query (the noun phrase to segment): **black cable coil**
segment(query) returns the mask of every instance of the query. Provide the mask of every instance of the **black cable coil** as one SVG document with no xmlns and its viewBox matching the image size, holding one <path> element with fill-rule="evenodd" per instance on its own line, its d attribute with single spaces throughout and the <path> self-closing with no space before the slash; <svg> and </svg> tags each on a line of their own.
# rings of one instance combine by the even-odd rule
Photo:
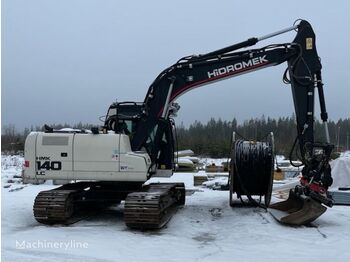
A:
<svg viewBox="0 0 350 262">
<path fill-rule="evenodd" d="M 231 154 L 231 171 L 230 175 L 231 177 L 230 182 L 231 192 L 235 192 L 244 204 L 241 196 L 246 195 L 248 198 L 250 203 L 257 206 L 266 207 L 270 204 L 273 179 L 274 164 L 273 145 L 267 142 L 260 142 L 240 140 L 236 140 L 234 143 Z M 252 198 L 253 195 L 261 196 L 259 202 Z M 265 196 L 265 206 L 261 205 L 261 197 Z"/>
</svg>

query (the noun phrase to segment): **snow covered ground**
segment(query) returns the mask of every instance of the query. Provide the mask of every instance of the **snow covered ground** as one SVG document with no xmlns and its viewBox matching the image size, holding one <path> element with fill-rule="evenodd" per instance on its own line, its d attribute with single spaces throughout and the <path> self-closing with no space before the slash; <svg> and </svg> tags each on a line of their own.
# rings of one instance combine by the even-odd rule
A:
<svg viewBox="0 0 350 262">
<path fill-rule="evenodd" d="M 340 155 L 340 157 L 350 157 L 350 151 L 344 151 L 346 152 L 342 152 Z"/>
<path fill-rule="evenodd" d="M 22 185 L 16 182 L 20 175 L 23 159 L 17 158 L 2 157 L 2 261 L 88 261 L 198 261 L 318 261 L 350 261 L 350 206 L 336 206 L 330 209 L 310 226 L 290 227 L 280 225 L 264 210 L 256 208 L 230 208 L 228 204 L 228 192 L 200 188 L 192 195 L 187 196 L 186 205 L 180 209 L 164 229 L 157 231 L 144 232 L 129 230 L 123 222 L 122 208 L 116 207 L 101 214 L 69 226 L 44 226 L 35 221 L 32 214 L 32 207 L 35 196 L 40 191 L 53 188 L 53 185 Z M 193 173 L 178 173 L 168 180 L 185 182 L 188 189 L 193 187 Z M 163 181 L 168 179 L 155 177 L 155 181 Z"/>
</svg>

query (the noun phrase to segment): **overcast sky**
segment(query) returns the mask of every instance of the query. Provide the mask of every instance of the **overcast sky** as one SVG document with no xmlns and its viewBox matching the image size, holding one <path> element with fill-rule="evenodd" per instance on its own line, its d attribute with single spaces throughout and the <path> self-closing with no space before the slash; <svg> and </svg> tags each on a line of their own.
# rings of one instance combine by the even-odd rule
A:
<svg viewBox="0 0 350 262">
<path fill-rule="evenodd" d="M 150 84 L 161 71 L 185 55 L 205 53 L 256 36 L 260 36 L 292 25 L 296 19 L 303 18 L 312 23 L 317 36 L 318 53 L 322 59 L 326 101 L 331 120 L 350 116 L 350 82 L 349 78 L 350 44 L 350 1 L 344 1 L 284 1 L 208 1 L 204 0 L 192 1 L 185 0 L 167 1 L 65 0 L 2 0 L 2 125 L 15 124 L 18 129 L 48 123 L 74 123 L 78 122 L 99 124 L 98 117 L 105 114 L 110 103 L 116 100 L 142 101 Z M 277 66 L 195 89 L 178 99 L 181 109 L 176 123 L 190 124 L 195 120 L 206 121 L 212 117 L 227 119 L 237 118 L 241 121 L 250 117 L 269 116 L 290 116 L 294 111 L 290 87 L 282 83 L 282 74 L 287 64 Z M 261 43 L 259 46 L 293 41 L 294 32 Z"/>
</svg>

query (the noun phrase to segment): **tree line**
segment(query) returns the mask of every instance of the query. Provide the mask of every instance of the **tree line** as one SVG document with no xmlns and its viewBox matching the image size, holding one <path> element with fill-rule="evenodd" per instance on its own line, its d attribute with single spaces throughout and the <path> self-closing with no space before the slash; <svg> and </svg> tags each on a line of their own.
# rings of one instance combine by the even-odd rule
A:
<svg viewBox="0 0 350 262">
<path fill-rule="evenodd" d="M 12 123 L 8 125 L 2 126 L 1 139 L 1 153 L 7 153 L 14 154 L 23 152 L 25 140 L 28 134 L 33 131 L 44 131 L 44 126 L 31 126 L 30 128 L 26 128 L 20 133 Z M 71 125 L 66 123 L 64 124 L 58 124 L 51 125 L 49 126 L 57 130 L 64 128 L 85 129 L 90 129 L 94 125 L 88 124 L 84 124 L 80 122 L 77 124 Z"/>
<path fill-rule="evenodd" d="M 260 140 L 265 138 L 270 132 L 274 133 L 276 153 L 288 156 L 296 136 L 296 121 L 294 116 L 290 117 L 271 118 L 263 116 L 259 118 L 253 118 L 240 123 L 235 118 L 230 121 L 212 118 L 207 123 L 203 123 L 196 121 L 186 128 L 182 123 L 176 127 L 177 144 L 178 150 L 188 149 L 192 149 L 196 154 L 216 158 L 223 158 L 228 156 L 230 148 L 230 143 L 233 130 L 246 139 Z M 41 131 L 44 129 L 39 126 L 26 128 L 21 132 L 17 131 L 14 125 L 7 125 L 2 127 L 1 144 L 1 151 L 14 153 L 23 151 L 26 136 L 32 131 Z M 350 145 L 350 118 L 336 120 L 328 122 L 331 143 L 335 144 L 335 151 L 339 151 L 349 149 Z M 314 126 L 316 141 L 325 141 L 324 126 L 320 121 L 316 120 Z M 89 129 L 94 125 L 88 124 L 79 123 L 74 125 L 66 124 L 51 125 L 55 129 L 60 129 L 66 127 L 78 129 Z"/>
<path fill-rule="evenodd" d="M 187 149 L 191 149 L 197 154 L 217 158 L 223 158 L 228 156 L 230 149 L 233 130 L 239 135 L 248 140 L 264 140 L 270 132 L 274 132 L 275 145 L 276 153 L 284 155 L 288 157 L 296 137 L 296 120 L 294 116 L 290 117 L 281 117 L 277 119 L 262 117 L 260 118 L 253 118 L 242 123 L 238 123 L 235 118 L 231 121 L 227 121 L 219 119 L 217 120 L 213 118 L 204 124 L 198 121 L 195 122 L 187 128 L 182 124 L 177 127 L 178 147 L 180 150 Z M 335 151 L 339 151 L 349 149 L 350 145 L 350 118 L 336 120 L 328 122 L 331 143 L 335 144 Z M 315 136 L 315 141 L 325 141 L 325 130 L 323 125 L 320 121 L 316 120 L 314 124 Z"/>
</svg>

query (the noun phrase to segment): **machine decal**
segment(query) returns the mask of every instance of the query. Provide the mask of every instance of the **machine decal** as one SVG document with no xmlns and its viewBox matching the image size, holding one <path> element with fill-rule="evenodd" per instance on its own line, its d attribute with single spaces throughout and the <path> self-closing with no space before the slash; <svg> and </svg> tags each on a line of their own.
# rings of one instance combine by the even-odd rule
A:
<svg viewBox="0 0 350 262">
<path fill-rule="evenodd" d="M 120 170 L 123 171 L 124 171 L 128 170 L 128 166 L 120 166 Z"/>
<path fill-rule="evenodd" d="M 244 69 L 247 68 L 263 64 L 270 62 L 266 59 L 266 55 L 262 55 L 264 56 L 257 57 L 250 59 L 247 61 L 238 62 L 227 66 L 215 69 L 211 72 L 209 71 L 207 72 L 208 76 L 208 78 L 216 77 L 217 76 L 227 74 L 231 72 L 239 71 Z"/>
<path fill-rule="evenodd" d="M 119 151 L 117 150 L 113 150 L 112 155 L 112 159 L 113 159 L 117 160 L 119 155 Z"/>
<path fill-rule="evenodd" d="M 306 50 L 312 50 L 313 48 L 313 38 L 306 38 Z"/>
<path fill-rule="evenodd" d="M 37 169 L 39 170 L 43 169 L 48 170 L 61 170 L 62 168 L 62 163 L 59 161 L 37 161 Z"/>
</svg>

